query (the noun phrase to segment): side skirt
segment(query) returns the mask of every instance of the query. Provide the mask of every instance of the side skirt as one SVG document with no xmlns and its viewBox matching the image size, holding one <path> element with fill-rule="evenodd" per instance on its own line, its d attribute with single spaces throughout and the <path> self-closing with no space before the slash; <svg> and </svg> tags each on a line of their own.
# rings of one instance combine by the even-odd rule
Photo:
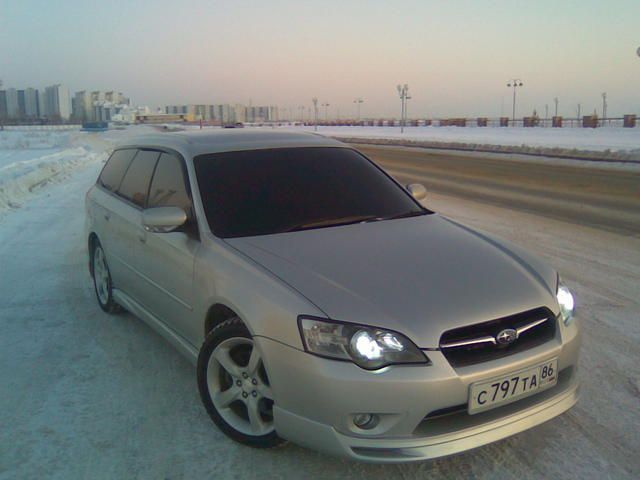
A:
<svg viewBox="0 0 640 480">
<path fill-rule="evenodd" d="M 163 322 L 137 302 L 125 293 L 120 290 L 113 288 L 113 294 L 114 300 L 134 315 L 141 319 L 164 338 L 171 344 L 194 365 L 197 365 L 198 350 L 181 336 L 171 329 Z"/>
</svg>

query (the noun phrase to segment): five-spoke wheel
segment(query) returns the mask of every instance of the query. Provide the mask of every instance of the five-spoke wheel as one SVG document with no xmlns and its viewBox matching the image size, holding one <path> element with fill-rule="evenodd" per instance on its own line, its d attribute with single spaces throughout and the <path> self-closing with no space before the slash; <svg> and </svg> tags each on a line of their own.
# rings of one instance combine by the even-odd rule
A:
<svg viewBox="0 0 640 480">
<path fill-rule="evenodd" d="M 273 413 L 274 398 L 265 367 L 259 351 L 247 329 L 237 317 L 220 324 L 209 334 L 201 351 L 198 364 L 198 381 L 203 402 L 214 422 L 228 435 L 238 441 L 256 447 L 273 447 L 283 442 L 275 432 Z"/>
</svg>

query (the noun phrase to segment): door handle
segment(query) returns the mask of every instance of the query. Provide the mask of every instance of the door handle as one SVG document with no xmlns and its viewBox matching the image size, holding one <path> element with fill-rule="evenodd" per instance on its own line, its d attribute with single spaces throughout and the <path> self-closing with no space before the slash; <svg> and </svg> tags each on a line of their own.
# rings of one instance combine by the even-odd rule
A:
<svg viewBox="0 0 640 480">
<path fill-rule="evenodd" d="M 111 217 L 111 215 L 107 213 L 108 214 L 104 214 L 104 219 L 107 221 L 109 221 Z"/>
<path fill-rule="evenodd" d="M 146 243 L 146 235 L 144 234 L 138 234 L 138 239 L 142 244 Z"/>
</svg>

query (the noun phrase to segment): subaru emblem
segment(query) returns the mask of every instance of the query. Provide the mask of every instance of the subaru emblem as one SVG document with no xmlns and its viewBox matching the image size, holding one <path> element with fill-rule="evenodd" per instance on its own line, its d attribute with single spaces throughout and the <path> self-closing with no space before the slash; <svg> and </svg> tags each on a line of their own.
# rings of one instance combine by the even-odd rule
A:
<svg viewBox="0 0 640 480">
<path fill-rule="evenodd" d="M 517 331 L 513 329 L 505 329 L 500 331 L 496 337 L 496 340 L 499 344 L 506 345 L 513 343 L 518 337 Z"/>
</svg>

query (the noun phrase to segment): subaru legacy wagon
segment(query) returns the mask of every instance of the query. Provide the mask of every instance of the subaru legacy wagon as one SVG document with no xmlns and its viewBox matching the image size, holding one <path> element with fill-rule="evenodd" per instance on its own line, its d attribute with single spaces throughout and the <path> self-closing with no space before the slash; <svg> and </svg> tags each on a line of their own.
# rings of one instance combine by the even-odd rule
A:
<svg viewBox="0 0 640 480">
<path fill-rule="evenodd" d="M 576 404 L 578 394 L 577 367 L 580 338 L 573 297 L 554 269 L 526 251 L 426 209 L 421 203 L 427 193 L 420 184 L 402 186 L 357 150 L 340 142 L 309 133 L 221 129 L 215 132 L 175 132 L 143 136 L 115 149 L 86 198 L 89 265 L 99 306 L 110 314 L 125 309 L 149 324 L 197 365 L 197 385 L 205 408 L 215 424 L 233 440 L 255 447 L 274 447 L 288 440 L 307 447 L 360 460 L 386 462 L 414 461 L 455 453 L 495 441 L 548 421 Z"/>
</svg>

